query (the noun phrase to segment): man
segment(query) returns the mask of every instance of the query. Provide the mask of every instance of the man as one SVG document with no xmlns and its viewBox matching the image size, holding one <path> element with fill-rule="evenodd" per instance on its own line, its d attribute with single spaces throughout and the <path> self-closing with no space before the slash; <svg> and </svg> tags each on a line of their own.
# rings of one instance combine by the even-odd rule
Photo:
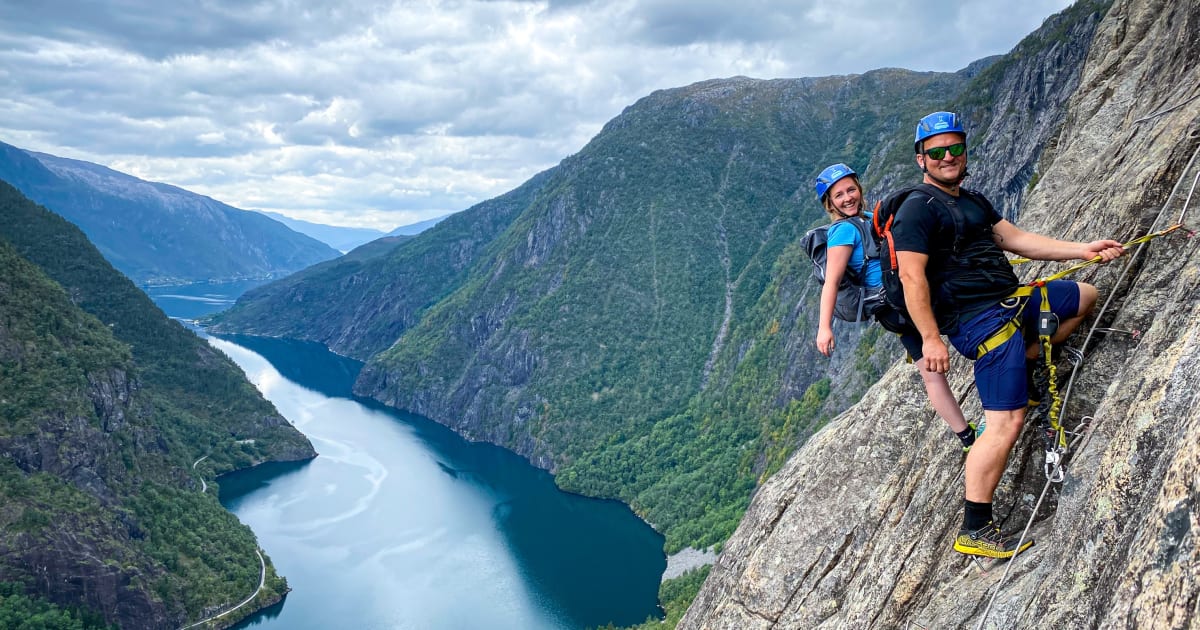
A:
<svg viewBox="0 0 1200 630">
<path fill-rule="evenodd" d="M 992 520 L 992 498 L 1023 425 L 1029 397 L 1026 362 L 1037 359 L 1039 347 L 1016 334 L 980 357 L 979 347 L 1015 318 L 1025 331 L 1035 330 L 1041 295 L 1037 290 L 1029 297 L 1011 297 L 1020 284 L 1003 251 L 1039 260 L 1101 259 L 1107 262 L 1125 253 L 1119 241 L 1107 240 L 1080 243 L 1057 240 L 1021 230 L 1001 217 L 982 195 L 959 187 L 967 174 L 966 132 L 958 114 L 938 111 L 920 119 L 913 146 L 928 194 L 910 194 L 897 211 L 892 230 L 901 281 L 909 316 L 921 334 L 926 369 L 944 374 L 949 368 L 948 350 L 940 335 L 944 333 L 959 352 L 974 361 L 975 381 L 985 414 L 986 426 L 966 458 L 964 523 L 953 545 L 960 553 L 1008 559 L 1032 545 L 1032 539 L 1016 549 L 1016 541 L 1002 535 Z M 1048 286 L 1051 309 L 1061 321 L 1051 343 L 1065 340 L 1095 306 L 1098 291 L 1091 285 L 1057 280 Z"/>
</svg>

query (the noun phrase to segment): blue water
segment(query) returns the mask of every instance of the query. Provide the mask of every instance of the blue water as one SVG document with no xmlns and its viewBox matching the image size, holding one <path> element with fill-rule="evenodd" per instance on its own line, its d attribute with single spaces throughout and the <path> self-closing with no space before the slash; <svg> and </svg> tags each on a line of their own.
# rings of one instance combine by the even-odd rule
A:
<svg viewBox="0 0 1200 630">
<path fill-rule="evenodd" d="M 658 614 L 656 590 L 665 564 L 661 537 L 623 505 L 559 492 L 549 475 L 502 448 L 466 441 L 439 424 L 354 397 L 349 392 L 360 365 L 312 343 L 236 336 L 209 341 L 234 359 L 269 400 L 312 441 L 320 456 L 309 463 L 271 465 L 221 478 L 221 501 L 256 532 L 260 543 L 293 590 L 283 604 L 258 614 L 240 626 L 258 628 L 569 629 L 638 623 Z"/>
<path fill-rule="evenodd" d="M 223 283 L 199 283 L 179 286 L 151 287 L 143 289 L 159 307 L 170 316 L 177 319 L 192 320 L 204 315 L 224 310 L 233 305 L 237 298 L 244 292 L 268 282 L 267 280 L 258 279 Z"/>
</svg>

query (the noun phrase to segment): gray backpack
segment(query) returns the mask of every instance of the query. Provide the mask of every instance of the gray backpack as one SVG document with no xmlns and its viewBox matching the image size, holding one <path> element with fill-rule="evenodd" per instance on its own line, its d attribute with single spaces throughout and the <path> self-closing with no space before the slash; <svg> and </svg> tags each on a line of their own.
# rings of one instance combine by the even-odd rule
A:
<svg viewBox="0 0 1200 630">
<path fill-rule="evenodd" d="M 859 230 L 864 247 L 863 268 L 855 269 L 848 266 L 839 284 L 836 302 L 833 315 L 838 319 L 850 322 L 860 322 L 870 319 L 885 303 L 882 286 L 871 290 L 865 286 L 865 268 L 868 260 L 879 258 L 879 247 L 863 216 L 857 216 L 842 219 L 836 222 L 814 228 L 805 234 L 800 241 L 802 246 L 814 263 L 813 276 L 822 286 L 825 281 L 825 269 L 827 261 L 827 238 L 829 229 L 841 222 L 849 222 Z"/>
</svg>

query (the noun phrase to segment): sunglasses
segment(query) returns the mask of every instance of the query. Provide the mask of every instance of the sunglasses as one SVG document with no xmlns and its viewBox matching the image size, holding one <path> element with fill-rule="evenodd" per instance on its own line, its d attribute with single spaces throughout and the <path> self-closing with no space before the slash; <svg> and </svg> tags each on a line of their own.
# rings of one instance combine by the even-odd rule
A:
<svg viewBox="0 0 1200 630">
<path fill-rule="evenodd" d="M 954 157 L 962 156 L 966 150 L 966 143 L 957 143 L 944 147 L 937 147 L 926 149 L 923 153 L 930 158 L 939 161 L 945 158 L 947 152 Z"/>
</svg>

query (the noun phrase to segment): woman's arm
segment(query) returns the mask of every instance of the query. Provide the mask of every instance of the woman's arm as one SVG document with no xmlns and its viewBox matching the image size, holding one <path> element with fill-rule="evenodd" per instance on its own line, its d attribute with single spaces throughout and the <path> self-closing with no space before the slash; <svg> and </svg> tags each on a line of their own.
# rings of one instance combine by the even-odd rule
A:
<svg viewBox="0 0 1200 630">
<path fill-rule="evenodd" d="M 832 319 L 837 297 L 838 287 L 847 268 L 853 248 L 852 244 L 827 247 L 825 279 L 821 294 L 818 331 L 816 339 L 817 348 L 824 356 L 831 356 L 834 343 L 832 328 Z"/>
</svg>

